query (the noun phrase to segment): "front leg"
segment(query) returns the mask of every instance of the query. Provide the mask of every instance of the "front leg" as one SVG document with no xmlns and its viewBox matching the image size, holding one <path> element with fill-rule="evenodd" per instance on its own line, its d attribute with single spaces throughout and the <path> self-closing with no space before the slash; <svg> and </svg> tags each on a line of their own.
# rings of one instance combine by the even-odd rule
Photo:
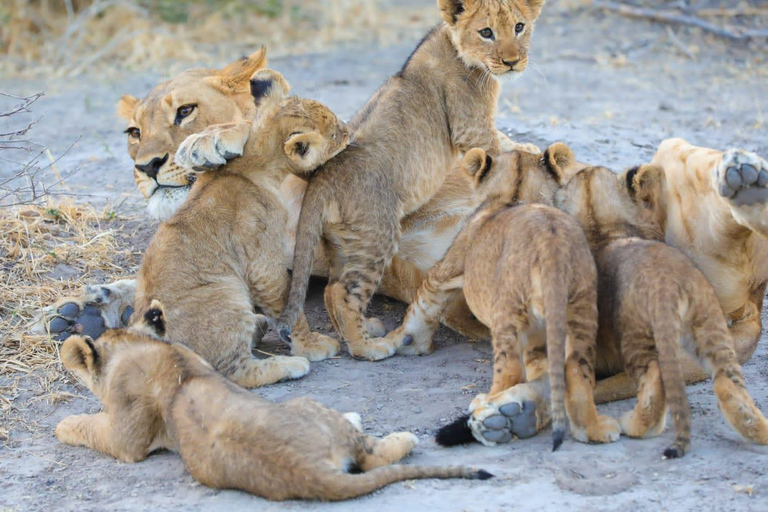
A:
<svg viewBox="0 0 768 512">
<path fill-rule="evenodd" d="M 109 415 L 104 412 L 92 415 L 83 415 L 69 416 L 59 423 L 56 429 L 56 435 L 60 442 L 74 446 L 83 446 L 101 452 L 128 463 L 138 462 L 144 460 L 148 453 L 148 446 L 144 443 L 125 443 L 120 433 L 114 431 Z"/>
<path fill-rule="evenodd" d="M 175 163 L 181 167 L 200 172 L 218 168 L 230 160 L 243 155 L 244 148 L 250 135 L 251 123 L 244 121 L 229 123 L 210 126 L 201 133 L 190 135 L 178 148 L 175 158 Z"/>
<path fill-rule="evenodd" d="M 768 239 L 768 161 L 753 153 L 742 150 L 733 149 L 725 152 L 719 165 L 715 167 L 713 175 L 713 185 L 718 194 L 725 200 L 732 213 L 734 219 L 737 223 Z"/>
</svg>

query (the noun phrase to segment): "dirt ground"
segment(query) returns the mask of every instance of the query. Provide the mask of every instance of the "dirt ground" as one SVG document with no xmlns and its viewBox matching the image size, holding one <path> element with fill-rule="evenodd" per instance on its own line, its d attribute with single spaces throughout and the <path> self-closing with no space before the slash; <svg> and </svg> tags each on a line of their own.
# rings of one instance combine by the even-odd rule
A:
<svg viewBox="0 0 768 512">
<path fill-rule="evenodd" d="M 0 388 L 11 379 L 20 379 L 19 394 L 10 398 L 15 419 L 9 441 L 0 447 L 0 511 L 71 510 L 281 510 L 501 510 L 505 509 L 634 510 L 765 510 L 768 497 L 768 448 L 744 444 L 720 416 L 709 382 L 689 387 L 693 426 L 692 451 L 681 460 L 663 461 L 660 455 L 672 436 L 669 428 L 661 437 L 648 440 L 623 439 L 609 446 L 587 446 L 569 440 L 553 455 L 548 433 L 492 449 L 477 445 L 453 449 L 438 448 L 431 439 L 435 429 L 465 410 L 474 395 L 489 388 L 491 349 L 488 343 L 471 343 L 445 329 L 439 331 L 435 354 L 421 358 L 395 357 L 379 363 L 358 362 L 346 356 L 315 364 L 303 380 L 270 386 L 256 392 L 275 401 L 306 395 L 339 410 L 360 412 L 368 433 L 380 434 L 409 429 L 422 440 L 408 464 L 466 464 L 481 467 L 498 476 L 486 482 L 422 481 L 397 484 L 357 501 L 337 504 L 294 503 L 274 504 L 241 492 L 212 490 L 193 482 L 175 453 L 162 453 L 136 465 L 126 465 L 86 449 L 63 446 L 52 435 L 56 424 L 67 415 L 99 411 L 99 402 L 73 381 L 64 379 L 57 389 L 76 396 L 58 403 L 48 400 L 35 377 L 0 376 Z M 578 159 L 618 169 L 649 160 L 660 141 L 672 135 L 717 148 L 739 146 L 768 156 L 768 132 L 763 109 L 768 110 L 768 54 L 760 44 L 744 45 L 725 42 L 695 30 L 664 26 L 602 14 L 562 9 L 555 3 L 538 24 L 529 69 L 520 80 L 505 84 L 497 123 L 515 138 L 543 145 L 560 140 L 570 144 Z M 58 165 L 62 169 L 82 168 L 67 184 L 71 192 L 98 205 L 107 204 L 121 216 L 141 216 L 142 200 L 135 190 L 121 123 L 114 115 L 114 104 L 123 92 L 143 96 L 163 75 L 127 72 L 38 83 L 0 78 L 0 90 L 20 95 L 46 90 L 36 110 L 46 114 L 33 133 L 36 141 L 48 145 L 56 156 L 75 143 Z M 344 48 L 325 54 L 273 59 L 272 66 L 284 73 L 296 93 L 324 101 L 343 117 L 349 119 L 387 76 L 397 71 L 416 41 L 404 41 L 396 47 Z M 761 410 L 768 412 L 768 343 L 765 339 L 744 369 L 747 384 Z M 322 305 L 322 281 L 313 285 L 306 309 L 313 329 L 330 333 L 330 323 Z M 403 318 L 403 305 L 378 297 L 372 309 L 392 329 Z M 601 412 L 616 416 L 633 406 L 633 400 L 601 406 Z M 277 353 L 287 352 L 270 332 L 264 350 Z M 154 228 L 148 220 L 136 239 L 139 246 L 147 242 Z M 9 172 L 0 161 L 0 178 Z"/>
</svg>

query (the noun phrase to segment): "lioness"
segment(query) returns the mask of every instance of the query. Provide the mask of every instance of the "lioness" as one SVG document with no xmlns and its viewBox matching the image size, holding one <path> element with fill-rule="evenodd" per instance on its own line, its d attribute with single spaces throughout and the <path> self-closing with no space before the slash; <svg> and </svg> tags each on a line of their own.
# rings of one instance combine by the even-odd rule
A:
<svg viewBox="0 0 768 512">
<path fill-rule="evenodd" d="M 636 408 L 621 417 L 622 433 L 632 437 L 658 436 L 665 428 L 667 407 L 671 412 L 676 432 L 674 443 L 663 452 L 667 458 L 682 457 L 690 448 L 690 410 L 687 399 L 681 357 L 685 353 L 710 373 L 720 409 L 727 420 L 744 438 L 762 444 L 768 444 L 768 422 L 755 405 L 746 388 L 726 320 L 711 285 L 688 257 L 679 250 L 656 240 L 661 240 L 660 191 L 666 187 L 663 169 L 654 165 L 645 165 L 618 175 L 605 168 L 593 167 L 578 172 L 556 196 L 556 206 L 575 217 L 586 232 L 598 268 L 599 352 L 603 366 L 615 365 L 618 353 L 625 372 L 636 381 L 639 389 Z"/>
<path fill-rule="evenodd" d="M 325 292 L 325 305 L 334 326 L 354 356 L 376 361 L 393 355 L 397 347 L 380 340 L 372 343 L 363 314 L 387 267 L 397 252 L 403 219 L 420 208 L 435 195 L 460 152 L 479 146 L 495 157 L 501 150 L 495 127 L 495 115 L 499 90 L 498 77 L 520 74 L 527 67 L 527 53 L 534 24 L 544 0 L 437 0 L 444 22 L 425 37 L 398 74 L 389 79 L 349 124 L 355 140 L 349 149 L 320 168 L 311 178 L 303 201 L 297 234 L 289 301 L 279 323 L 280 336 L 287 341 L 306 296 L 316 246 L 323 239 L 329 260 L 329 282 Z"/>
<path fill-rule="evenodd" d="M 147 335 L 163 329 L 162 305 L 156 302 L 131 330 L 109 330 L 96 341 L 88 337 L 71 336 L 61 348 L 61 360 L 102 402 L 106 412 L 68 417 L 57 425 L 56 436 L 64 444 L 88 447 L 129 463 L 142 461 L 155 450 L 165 448 L 179 452 L 190 475 L 202 484 L 217 488 L 239 489 L 273 500 L 301 499 L 340 500 L 357 497 L 398 481 L 422 478 L 452 478 L 485 479 L 492 477 L 486 471 L 461 467 L 428 467 L 391 465 L 406 456 L 417 443 L 417 437 L 407 432 L 394 433 L 380 439 L 363 434 L 359 415 L 352 413 L 343 415 L 304 397 L 277 405 L 243 389 L 224 378 L 199 356 L 182 345 L 165 343 Z"/>
<path fill-rule="evenodd" d="M 141 317 L 155 299 L 168 305 L 165 339 L 186 344 L 225 375 L 244 387 L 257 387 L 284 379 L 303 376 L 308 368 L 307 359 L 278 357 L 258 360 L 251 357 L 251 343 L 258 326 L 254 307 L 273 319 L 281 313 L 287 296 L 289 277 L 283 263 L 281 241 L 287 220 L 276 191 L 288 173 L 307 173 L 345 149 L 350 139 L 345 125 L 329 110 L 318 102 L 288 96 L 289 86 L 280 73 L 262 68 L 251 77 L 254 101 L 258 104 L 259 112 L 247 133 L 242 134 L 257 149 L 258 157 L 248 160 L 234 159 L 225 168 L 202 174 L 184 204 L 167 222 L 162 224 L 145 253 L 138 276 L 135 300 L 135 314 Z M 300 314 L 291 353 L 315 361 L 335 355 L 340 347 L 335 339 L 310 331 L 305 318 Z M 211 128 L 185 142 L 178 151 L 182 154 L 202 145 L 216 143 L 219 129 Z"/>
</svg>

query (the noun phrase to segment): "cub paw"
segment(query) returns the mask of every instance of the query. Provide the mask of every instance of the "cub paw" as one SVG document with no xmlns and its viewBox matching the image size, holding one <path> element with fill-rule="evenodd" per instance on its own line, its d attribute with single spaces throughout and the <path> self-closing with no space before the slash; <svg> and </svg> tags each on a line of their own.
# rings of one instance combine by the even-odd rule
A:
<svg viewBox="0 0 768 512">
<path fill-rule="evenodd" d="M 768 202 L 768 162 L 753 153 L 742 150 L 732 149 L 725 153 L 720 164 L 716 169 L 715 176 L 718 193 L 738 206 L 749 206 Z"/>
<path fill-rule="evenodd" d="M 179 166 L 199 172 L 202 172 L 220 167 L 228 161 L 242 155 L 249 133 L 249 125 L 242 123 L 231 123 L 209 127 L 201 133 L 191 135 L 180 145 L 175 156 L 175 163 Z"/>
<path fill-rule="evenodd" d="M 395 354 L 395 347 L 385 338 L 375 338 L 361 342 L 348 344 L 350 353 L 353 357 L 370 361 L 379 361 L 390 357 Z"/>
<path fill-rule="evenodd" d="M 617 420 L 608 416 L 598 416 L 596 425 L 588 426 L 586 432 L 576 429 L 571 423 L 571 428 L 572 436 L 578 441 L 585 443 L 612 443 L 619 439 L 621 432 L 621 426 Z"/>
<path fill-rule="evenodd" d="M 385 338 L 396 347 L 396 350 L 399 355 L 418 356 L 431 354 L 434 350 L 433 346 L 431 333 L 425 331 L 420 333 L 407 333 L 403 326 L 387 334 Z"/>
<path fill-rule="evenodd" d="M 322 334 L 313 332 L 310 336 L 308 343 L 303 344 L 293 343 L 291 352 L 293 356 L 301 356 L 313 362 L 321 361 L 337 355 L 340 350 L 340 343 L 335 339 Z"/>
<path fill-rule="evenodd" d="M 352 412 L 342 414 L 342 416 L 354 426 L 354 428 L 360 432 L 363 432 L 364 430 L 361 417 L 358 413 Z"/>
<path fill-rule="evenodd" d="M 384 325 L 380 319 L 373 317 L 365 319 L 365 327 L 370 337 L 375 338 L 379 338 L 384 336 L 388 333 Z"/>
<path fill-rule="evenodd" d="M 80 441 L 78 434 L 78 430 L 80 423 L 80 416 L 69 416 L 60 422 L 57 426 L 55 432 L 56 437 L 61 443 L 69 445 L 78 445 Z"/>
<path fill-rule="evenodd" d="M 310 369 L 310 364 L 309 360 L 303 357 L 287 356 L 273 356 L 274 363 L 279 364 L 284 374 L 283 378 L 280 380 L 291 380 L 298 379 L 307 375 Z"/>
</svg>

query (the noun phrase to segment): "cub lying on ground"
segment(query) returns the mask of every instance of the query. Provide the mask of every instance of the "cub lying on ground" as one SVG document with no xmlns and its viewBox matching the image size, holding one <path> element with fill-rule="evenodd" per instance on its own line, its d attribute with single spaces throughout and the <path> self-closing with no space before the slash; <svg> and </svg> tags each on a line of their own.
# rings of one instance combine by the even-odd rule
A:
<svg viewBox="0 0 768 512">
<path fill-rule="evenodd" d="M 585 230 L 598 267 L 599 340 L 603 348 L 599 352 L 620 351 L 626 373 L 635 380 L 639 388 L 636 407 L 621 418 L 622 433 L 632 437 L 658 436 L 665 428 L 667 408 L 671 410 L 676 432 L 674 443 L 663 452 L 666 457 L 675 458 L 684 455 L 690 447 L 690 410 L 687 398 L 681 356 L 686 353 L 710 372 L 719 407 L 727 421 L 746 439 L 768 445 L 768 422 L 757 408 L 747 390 L 725 317 L 712 287 L 705 277 L 681 251 L 658 241 L 662 238 L 659 199 L 666 180 L 662 168 L 647 164 L 618 175 L 605 168 L 595 167 L 582 170 L 556 195 L 556 204 L 560 209 L 575 216 Z"/>
<path fill-rule="evenodd" d="M 400 72 L 387 81 L 349 125 L 355 140 L 349 149 L 316 171 L 307 188 L 299 220 L 289 301 L 280 321 L 280 336 L 288 342 L 298 313 L 305 299 L 313 262 L 314 249 L 323 239 L 329 260 L 329 282 L 325 292 L 325 304 L 332 322 L 353 356 L 374 360 L 390 357 L 397 347 L 387 343 L 386 339 L 372 342 L 363 315 L 387 267 L 398 250 L 401 234 L 401 221 L 409 214 L 416 211 L 435 195 L 460 152 L 479 146 L 495 157 L 501 150 L 494 123 L 499 87 L 496 77 L 522 72 L 527 64 L 527 52 L 534 24 L 544 0 L 437 0 L 445 23 L 427 35 Z"/>
<path fill-rule="evenodd" d="M 239 134 L 257 148 L 257 157 L 246 160 L 235 159 L 219 170 L 202 174 L 185 202 L 169 221 L 161 225 L 147 250 L 138 274 L 134 315 L 143 316 L 155 298 L 168 306 L 165 339 L 186 344 L 226 376 L 244 387 L 255 387 L 305 375 L 309 367 L 307 359 L 278 357 L 258 360 L 251 357 L 251 345 L 259 327 L 254 307 L 270 317 L 276 317 L 282 312 L 288 292 L 289 276 L 282 259 L 282 239 L 286 223 L 286 214 L 277 194 L 280 184 L 288 173 L 303 175 L 343 150 L 349 141 L 346 127 L 330 110 L 317 102 L 286 96 L 290 87 L 276 71 L 261 69 L 253 75 L 252 82 L 259 113 L 251 126 Z M 339 348 L 337 340 L 311 331 L 302 312 L 298 319 L 291 353 L 318 361 L 336 354 Z M 226 126 L 218 125 L 191 137 L 179 149 L 180 156 L 203 146 L 220 144 L 219 132 L 234 133 Z"/>
<path fill-rule="evenodd" d="M 401 432 L 379 439 L 363 434 L 358 414 L 343 415 L 308 399 L 297 399 L 281 404 L 274 404 L 237 386 L 223 377 L 199 356 L 182 345 L 165 343 L 142 333 L 153 334 L 164 329 L 162 306 L 156 301 L 132 330 L 109 330 L 96 341 L 87 337 L 71 336 L 61 348 L 62 363 L 86 384 L 102 401 L 106 412 L 68 417 L 57 426 L 56 435 L 62 443 L 86 446 L 127 462 L 143 461 L 154 450 L 165 448 L 179 452 L 187 469 L 196 480 L 211 487 L 239 489 L 273 500 L 300 499 L 341 500 L 360 496 L 397 481 L 421 478 L 453 478 L 486 479 L 493 476 L 484 471 L 462 467 L 429 467 L 390 465 L 406 456 L 418 442 L 413 434 Z M 361 474 L 349 474 L 350 470 L 362 470 Z"/>
</svg>

